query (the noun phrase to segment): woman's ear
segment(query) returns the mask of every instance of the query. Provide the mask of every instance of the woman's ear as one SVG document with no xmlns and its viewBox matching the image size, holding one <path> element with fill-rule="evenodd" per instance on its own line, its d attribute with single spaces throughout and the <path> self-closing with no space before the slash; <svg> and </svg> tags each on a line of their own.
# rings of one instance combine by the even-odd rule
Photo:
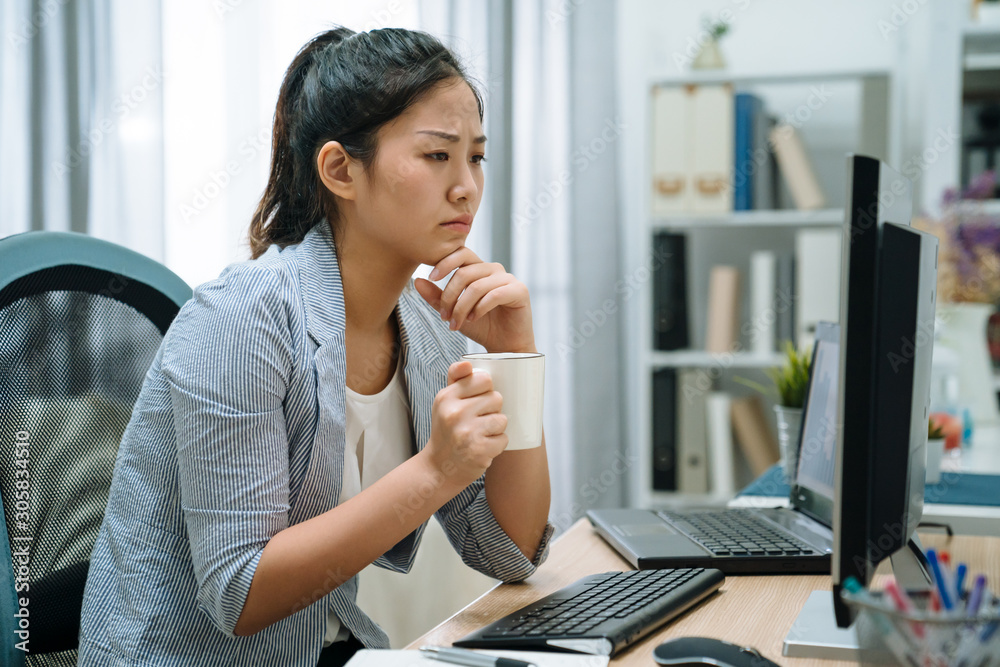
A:
<svg viewBox="0 0 1000 667">
<path fill-rule="evenodd" d="M 321 148 L 317 157 L 317 167 L 320 178 L 325 187 L 336 196 L 346 200 L 355 200 L 357 196 L 357 185 L 356 178 L 360 165 L 351 157 L 340 143 L 336 141 L 328 141 Z"/>
</svg>

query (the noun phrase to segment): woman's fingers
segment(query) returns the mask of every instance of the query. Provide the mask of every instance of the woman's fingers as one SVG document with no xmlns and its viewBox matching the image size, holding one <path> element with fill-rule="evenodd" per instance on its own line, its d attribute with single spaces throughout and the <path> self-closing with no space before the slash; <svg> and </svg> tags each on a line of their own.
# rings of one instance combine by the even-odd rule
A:
<svg viewBox="0 0 1000 667">
<path fill-rule="evenodd" d="M 495 308 L 502 305 L 520 303 L 523 299 L 523 292 L 526 292 L 526 287 L 522 290 L 520 285 L 515 281 L 511 281 L 488 292 L 475 304 L 473 309 L 466 317 L 467 320 L 477 320 L 488 313 Z"/>
<path fill-rule="evenodd" d="M 437 262 L 430 273 L 430 279 L 435 282 L 448 275 L 451 271 L 464 265 L 470 264 L 481 263 L 482 261 L 472 250 L 464 245 Z"/>
<path fill-rule="evenodd" d="M 478 304 L 493 292 L 510 284 L 513 279 L 508 273 L 490 274 L 475 281 L 467 286 L 450 313 L 451 328 L 457 330 L 462 327 L 469 315 Z M 486 309 L 477 314 L 477 318 L 489 310 Z"/>
<path fill-rule="evenodd" d="M 438 309 L 443 319 L 452 319 L 455 306 L 465 290 L 474 282 L 485 277 L 504 272 L 503 267 L 498 264 L 490 264 L 481 262 L 462 266 L 456 271 L 442 292 L 439 303 Z"/>
</svg>

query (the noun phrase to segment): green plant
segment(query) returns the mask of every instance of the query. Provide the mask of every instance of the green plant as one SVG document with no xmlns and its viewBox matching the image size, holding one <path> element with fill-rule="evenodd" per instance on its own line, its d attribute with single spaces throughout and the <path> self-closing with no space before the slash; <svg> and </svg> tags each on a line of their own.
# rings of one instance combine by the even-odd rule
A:
<svg viewBox="0 0 1000 667">
<path fill-rule="evenodd" d="M 932 419 L 928 419 L 928 440 L 945 439 L 945 434 L 941 426 Z"/>
<path fill-rule="evenodd" d="M 756 382 L 735 376 L 734 380 L 768 395 L 776 394 L 780 405 L 791 408 L 802 408 L 808 386 L 811 361 L 811 348 L 797 349 L 791 341 L 786 341 L 784 347 L 786 359 L 784 366 L 768 369 L 767 373 L 774 384 L 774 388 L 770 389 Z"/>
<path fill-rule="evenodd" d="M 706 17 L 702 21 L 703 28 L 710 36 L 714 40 L 718 41 L 722 37 L 729 31 L 730 25 L 723 20 L 713 21 Z"/>
</svg>

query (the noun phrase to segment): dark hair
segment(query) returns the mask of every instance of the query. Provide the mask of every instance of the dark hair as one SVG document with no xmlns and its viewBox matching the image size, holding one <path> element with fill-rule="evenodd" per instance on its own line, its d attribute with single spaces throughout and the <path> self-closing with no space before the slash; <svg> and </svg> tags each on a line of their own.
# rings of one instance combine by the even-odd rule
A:
<svg viewBox="0 0 1000 667">
<path fill-rule="evenodd" d="M 455 56 L 436 38 L 423 32 L 392 28 L 356 33 L 341 26 L 314 36 L 297 54 L 285 74 L 277 100 L 272 137 L 272 154 L 269 180 L 250 224 L 249 239 L 252 256 L 257 259 L 271 244 L 287 245 L 300 242 L 311 228 L 324 218 L 334 225 L 338 219 L 335 197 L 322 186 L 315 161 L 319 150 L 328 141 L 339 141 L 351 157 L 358 159 L 367 173 L 373 165 L 377 149 L 376 133 L 380 127 L 396 118 L 435 86 L 454 77 L 466 82 L 476 96 L 481 121 L 484 102 Z"/>
</svg>

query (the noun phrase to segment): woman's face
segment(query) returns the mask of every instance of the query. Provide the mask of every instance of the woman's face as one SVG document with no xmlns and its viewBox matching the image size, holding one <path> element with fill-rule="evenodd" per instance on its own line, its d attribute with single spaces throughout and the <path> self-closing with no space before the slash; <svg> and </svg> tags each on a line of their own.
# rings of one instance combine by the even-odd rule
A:
<svg viewBox="0 0 1000 667">
<path fill-rule="evenodd" d="M 370 176 L 359 179 L 354 220 L 349 221 L 345 232 L 347 239 L 363 237 L 384 252 L 397 255 L 399 260 L 412 264 L 433 264 L 463 245 L 481 201 L 484 178 L 482 162 L 486 144 L 476 99 L 468 84 L 459 78 L 439 84 L 397 118 L 379 130 L 377 155 Z M 466 225 L 445 225 L 450 221 L 464 218 Z"/>
</svg>

